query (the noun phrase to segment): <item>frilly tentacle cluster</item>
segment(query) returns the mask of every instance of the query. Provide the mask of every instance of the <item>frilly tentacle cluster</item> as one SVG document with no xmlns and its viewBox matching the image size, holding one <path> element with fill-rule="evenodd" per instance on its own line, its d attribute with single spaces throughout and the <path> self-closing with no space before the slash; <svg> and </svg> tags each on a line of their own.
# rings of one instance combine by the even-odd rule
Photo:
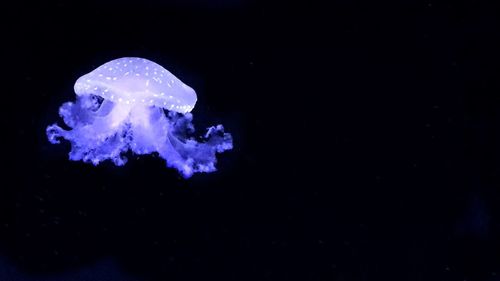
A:
<svg viewBox="0 0 500 281">
<path fill-rule="evenodd" d="M 186 178 L 192 177 L 193 173 L 202 172 L 212 172 L 216 170 L 216 154 L 232 149 L 232 136 L 224 131 L 223 125 L 219 125 L 208 128 L 207 133 L 197 141 L 192 136 L 194 129 L 192 122 L 192 113 L 183 114 L 172 112 L 165 113 L 164 109 L 151 106 L 138 106 L 132 107 L 108 101 L 92 95 L 77 96 L 76 102 L 67 102 L 62 105 L 59 112 L 65 123 L 70 129 L 66 130 L 55 124 L 49 126 L 46 131 L 50 143 L 58 143 L 63 138 L 71 143 L 70 160 L 87 162 L 97 166 L 100 162 L 110 159 L 116 166 L 124 165 L 128 159 L 123 155 L 130 151 L 136 154 L 145 154 L 156 153 L 166 160 L 167 166 L 177 169 Z"/>
</svg>

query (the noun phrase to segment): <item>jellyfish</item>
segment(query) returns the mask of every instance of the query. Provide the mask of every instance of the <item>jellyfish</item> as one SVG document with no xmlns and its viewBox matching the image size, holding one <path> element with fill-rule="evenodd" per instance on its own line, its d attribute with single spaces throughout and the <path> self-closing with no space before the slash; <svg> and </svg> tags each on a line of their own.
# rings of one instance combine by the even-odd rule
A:
<svg viewBox="0 0 500 281">
<path fill-rule="evenodd" d="M 160 65 L 147 59 L 134 57 L 125 57 L 110 61 L 77 79 L 74 88 L 77 97 L 75 102 L 66 102 L 59 108 L 59 114 L 70 129 L 66 130 L 55 124 L 48 126 L 46 130 L 48 140 L 54 144 L 60 143 L 61 138 L 71 142 L 70 160 L 90 163 L 96 166 L 103 161 L 110 160 L 117 166 L 123 166 L 127 160 L 125 154 L 130 151 L 138 155 L 142 155 L 155 153 L 165 160 L 167 166 L 178 170 L 185 179 L 198 172 L 210 173 L 216 170 L 216 154 L 233 148 L 232 139 L 230 133 L 225 133 L 222 125 L 210 126 L 204 135 L 196 139 L 192 136 L 195 132 L 192 122 L 193 118 L 192 112 L 197 100 L 196 92 Z"/>
</svg>

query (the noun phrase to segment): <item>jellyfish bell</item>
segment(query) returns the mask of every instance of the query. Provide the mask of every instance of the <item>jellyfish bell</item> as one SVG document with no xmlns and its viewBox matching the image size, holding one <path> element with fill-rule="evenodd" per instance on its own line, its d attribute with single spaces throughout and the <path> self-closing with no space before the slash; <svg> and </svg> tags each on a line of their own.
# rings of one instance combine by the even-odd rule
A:
<svg viewBox="0 0 500 281">
<path fill-rule="evenodd" d="M 64 130 L 55 123 L 47 128 L 47 135 L 50 142 L 58 143 L 61 138 L 70 141 L 72 146 L 69 156 L 70 160 L 88 162 L 96 165 L 105 160 L 110 159 L 117 165 L 125 165 L 126 159 L 123 155 L 129 150 L 136 154 L 147 154 L 155 152 L 167 161 L 167 166 L 175 168 L 186 178 L 197 172 L 213 172 L 217 161 L 216 154 L 232 148 L 232 136 L 225 132 L 222 125 L 210 127 L 200 142 L 189 136 L 194 129 L 191 122 L 193 117 L 191 112 L 197 101 L 196 92 L 160 65 L 147 59 L 127 57 L 105 63 L 77 80 L 74 87 L 77 98 L 76 103 L 68 102 L 61 106 L 59 113 L 71 130 Z M 169 113 L 165 116 L 164 109 Z"/>
<path fill-rule="evenodd" d="M 141 104 L 159 107 L 180 113 L 186 113 L 191 111 L 194 107 L 197 100 L 197 96 L 195 91 L 163 67 L 154 62 L 143 58 L 129 57 L 125 57 L 110 61 L 100 66 L 94 70 L 78 79 L 75 84 L 74 89 L 77 95 L 84 95 L 93 94 L 114 102 L 129 105 Z"/>
</svg>

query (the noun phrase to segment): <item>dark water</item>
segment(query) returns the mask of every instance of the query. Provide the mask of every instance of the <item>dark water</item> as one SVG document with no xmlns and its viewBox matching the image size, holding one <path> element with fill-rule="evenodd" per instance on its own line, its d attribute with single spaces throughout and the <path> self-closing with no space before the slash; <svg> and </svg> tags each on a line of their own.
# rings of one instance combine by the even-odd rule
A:
<svg viewBox="0 0 500 281">
<path fill-rule="evenodd" d="M 5 11 L 2 68 L 1 153 L 0 224 L 0 280 L 406 280 L 500 280 L 500 214 L 499 143 L 500 101 L 499 12 L 490 5 L 476 1 L 402 1 L 395 3 L 332 1 L 330 7 L 308 3 L 236 1 L 150 1 L 61 1 L 38 3 L 21 2 Z M 56 112 L 61 103 L 74 99 L 73 81 L 108 60 L 125 56 L 145 57 L 164 66 L 198 92 L 198 103 L 193 112 L 195 126 L 199 129 L 221 122 L 233 136 L 235 149 L 219 156 L 219 172 L 183 179 L 157 156 L 130 157 L 126 166 L 118 168 L 107 162 L 97 167 L 67 160 L 68 144 L 50 145 L 45 136 L 46 126 L 60 120 Z"/>
</svg>

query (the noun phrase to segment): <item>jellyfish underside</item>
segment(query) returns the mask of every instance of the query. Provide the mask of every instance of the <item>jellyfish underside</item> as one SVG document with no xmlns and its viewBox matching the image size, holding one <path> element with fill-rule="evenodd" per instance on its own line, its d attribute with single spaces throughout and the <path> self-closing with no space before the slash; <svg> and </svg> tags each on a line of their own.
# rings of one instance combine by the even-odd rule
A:
<svg viewBox="0 0 500 281">
<path fill-rule="evenodd" d="M 130 150 L 134 153 L 141 155 L 155 153 L 166 160 L 167 166 L 177 169 L 187 179 L 197 172 L 215 172 L 216 154 L 232 148 L 232 139 L 230 134 L 224 132 L 223 126 L 219 125 L 208 128 L 207 133 L 198 141 L 191 136 L 194 132 L 191 113 L 182 114 L 164 109 L 160 107 L 141 104 L 127 104 L 114 102 L 96 95 L 78 95 L 76 102 L 66 102 L 60 108 L 59 113 L 70 130 L 66 130 L 55 124 L 47 127 L 47 135 L 50 143 L 59 143 L 59 139 L 66 139 L 71 143 L 70 160 L 87 162 L 96 165 L 105 160 L 111 159 L 114 164 L 120 166 L 125 164 L 127 160 L 124 154 Z"/>
</svg>

